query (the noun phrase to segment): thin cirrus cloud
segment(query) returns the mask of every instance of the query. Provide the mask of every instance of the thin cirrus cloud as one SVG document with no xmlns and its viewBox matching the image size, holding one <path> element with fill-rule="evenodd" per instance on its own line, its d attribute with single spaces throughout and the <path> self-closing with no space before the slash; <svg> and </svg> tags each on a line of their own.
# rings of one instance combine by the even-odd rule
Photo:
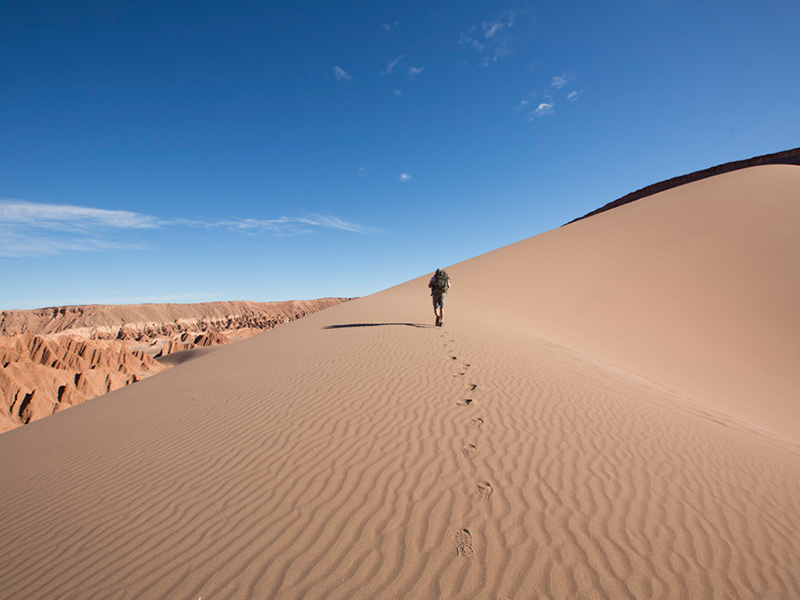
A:
<svg viewBox="0 0 800 600">
<path fill-rule="evenodd" d="M 490 21 L 484 21 L 479 25 L 474 25 L 461 33 L 458 44 L 473 48 L 480 55 L 480 65 L 486 66 L 512 54 L 512 45 L 509 30 L 513 27 L 515 20 L 515 12 L 510 10 L 501 12 L 497 19 Z"/>
<path fill-rule="evenodd" d="M 66 226 L 74 228 L 104 227 L 113 228 L 140 229 L 154 228 L 159 226 L 160 222 L 153 217 L 129 211 L 98 209 L 94 208 L 68 205 L 44 204 L 3 198 L 0 202 L 0 225 L 34 226 L 38 228 L 51 229 L 57 229 Z"/>
<path fill-rule="evenodd" d="M 79 206 L 37 203 L 13 199 L 0 199 L 0 257 L 9 258 L 34 257 L 76 252 L 90 252 L 120 250 L 145 250 L 149 246 L 137 238 L 137 232 L 180 227 L 207 229 L 222 229 L 239 234 L 254 235 L 265 233 L 276 236 L 288 236 L 313 233 L 321 229 L 336 229 L 356 233 L 371 233 L 375 230 L 333 216 L 312 214 L 304 217 L 281 217 L 273 219 L 240 218 L 236 219 L 163 219 L 131 211 L 99 209 Z"/>
<path fill-rule="evenodd" d="M 351 75 L 350 75 L 342 68 L 337 65 L 333 69 L 334 75 L 337 80 L 342 81 L 349 81 L 353 79 Z"/>
<path fill-rule="evenodd" d="M 397 70 L 402 70 L 397 67 L 403 59 L 408 57 L 408 54 L 401 54 L 387 64 L 385 68 L 379 74 L 387 76 L 392 74 Z M 408 66 L 401 69 L 408 74 L 409 80 L 420 74 L 424 71 L 425 67 Z"/>
<path fill-rule="evenodd" d="M 381 72 L 381 74 L 386 75 L 391 75 L 394 70 L 403 58 L 407 57 L 407 54 L 401 54 L 393 60 L 387 64 L 385 68 Z"/>
<path fill-rule="evenodd" d="M 561 89 L 570 79 L 566 74 L 562 76 L 556 76 L 552 78 L 551 86 L 557 90 Z"/>
<path fill-rule="evenodd" d="M 399 175 L 399 181 L 404 183 L 409 182 L 412 178 L 410 174 L 406 173 L 403 173 Z"/>
</svg>

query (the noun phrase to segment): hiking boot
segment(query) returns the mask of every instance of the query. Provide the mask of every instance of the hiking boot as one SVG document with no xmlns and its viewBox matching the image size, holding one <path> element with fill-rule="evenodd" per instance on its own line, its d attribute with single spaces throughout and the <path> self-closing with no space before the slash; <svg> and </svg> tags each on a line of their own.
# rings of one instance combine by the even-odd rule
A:
<svg viewBox="0 0 800 600">
<path fill-rule="evenodd" d="M 440 325 L 440 319 L 438 315 L 437 314 L 435 324 L 438 328 Z"/>
</svg>

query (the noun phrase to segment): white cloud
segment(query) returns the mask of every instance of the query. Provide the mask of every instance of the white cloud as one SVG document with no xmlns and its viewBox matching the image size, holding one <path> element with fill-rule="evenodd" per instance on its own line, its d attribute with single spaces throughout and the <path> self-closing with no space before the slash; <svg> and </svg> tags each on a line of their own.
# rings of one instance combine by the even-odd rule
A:
<svg viewBox="0 0 800 600">
<path fill-rule="evenodd" d="M 74 234 L 65 236 L 51 232 L 46 233 L 42 231 L 20 231 L 18 227 L 10 227 L 0 224 L 0 258 L 17 258 L 51 256 L 65 253 L 134 250 L 142 250 L 147 249 L 147 245 L 140 243 L 127 243 L 105 239 L 96 236 L 80 235 Z"/>
<path fill-rule="evenodd" d="M 568 94 L 567 99 L 569 102 L 573 102 L 578 100 L 581 94 L 581 92 L 573 91 Z"/>
<path fill-rule="evenodd" d="M 143 249 L 144 245 L 139 242 L 128 242 L 118 239 L 124 230 L 140 230 L 155 229 L 164 225 L 163 221 L 150 216 L 128 211 L 99 209 L 69 205 L 43 204 L 13 199 L 0 199 L 0 257 L 48 256 L 65 252 Z"/>
<path fill-rule="evenodd" d="M 333 216 L 311 215 L 307 217 L 281 217 L 273 219 L 239 218 L 213 220 L 200 218 L 161 219 L 153 216 L 129 211 L 100 209 L 70 205 L 43 204 L 11 199 L 0 199 L 0 257 L 42 256 L 82 251 L 142 250 L 149 247 L 142 237 L 143 231 L 182 227 L 205 229 L 222 229 L 243 234 L 253 235 L 264 232 L 281 236 L 312 233 L 320 228 L 331 228 L 360 233 L 372 230 Z"/>
<path fill-rule="evenodd" d="M 533 113 L 534 116 L 539 117 L 552 115 L 554 112 L 555 102 L 543 102 L 545 103 L 540 103 Z"/>
<path fill-rule="evenodd" d="M 563 76 L 557 76 L 552 79 L 551 87 L 553 87 L 557 90 L 560 89 L 568 82 L 569 78 L 565 75 Z"/>
<path fill-rule="evenodd" d="M 420 68 L 416 67 L 411 67 L 408 69 L 409 77 L 413 77 L 420 74 L 424 71 L 424 67 Z"/>
<path fill-rule="evenodd" d="M 403 54 L 398 56 L 393 60 L 389 63 L 387 65 L 383 71 L 381 71 L 381 74 L 390 75 L 393 71 L 399 62 L 404 58 L 408 56 L 407 54 Z"/>
<path fill-rule="evenodd" d="M 399 181 L 405 183 L 411 180 L 412 178 L 410 174 L 406 173 L 402 173 L 399 177 Z"/>
<path fill-rule="evenodd" d="M 356 224 L 347 222 L 337 217 L 312 214 L 307 217 L 290 217 L 284 216 L 273 219 L 257 219 L 253 218 L 233 219 L 226 219 L 214 221 L 192 220 L 174 221 L 179 224 L 207 229 L 222 228 L 237 232 L 254 233 L 265 231 L 282 235 L 288 235 L 302 233 L 314 233 L 314 227 L 332 228 L 361 233 L 371 231 L 370 229 Z"/>
<path fill-rule="evenodd" d="M 327 228 L 333 228 L 355 233 L 368 233 L 378 231 L 363 226 L 348 222 L 334 216 L 312 215 L 310 220 L 305 221 L 310 224 Z"/>
<path fill-rule="evenodd" d="M 505 24 L 497 21 L 492 23 L 483 22 L 482 26 L 484 30 L 484 34 L 487 39 L 492 37 L 505 26 Z"/>
<path fill-rule="evenodd" d="M 338 81 L 347 81 L 352 80 L 352 76 L 348 74 L 345 70 L 338 66 L 335 66 L 333 69 L 334 75 Z"/>
<path fill-rule="evenodd" d="M 363 166 L 359 166 L 358 169 L 357 174 L 362 177 L 366 176 L 367 172 L 367 168 Z"/>
<path fill-rule="evenodd" d="M 465 31 L 461 32 L 459 44 L 469 46 L 480 54 L 480 65 L 486 66 L 512 54 L 511 38 L 508 31 L 514 24 L 515 15 L 514 11 L 503 11 L 494 21 L 483 21 L 480 26 L 474 25 Z"/>
<path fill-rule="evenodd" d="M 472 36 L 472 32 L 474 32 L 477 28 L 477 26 L 473 26 L 466 32 L 462 32 L 458 43 L 461 45 L 466 45 L 470 46 L 479 52 L 483 50 L 484 46 Z"/>
<path fill-rule="evenodd" d="M 519 104 L 514 106 L 513 109 L 515 111 L 519 111 L 526 107 L 529 103 L 529 101 L 527 100 L 522 100 Z"/>
<path fill-rule="evenodd" d="M 10 199 L 1 199 L 0 204 L 0 224 L 15 224 L 43 228 L 60 228 L 65 225 L 84 228 L 99 226 L 104 227 L 144 229 L 158 227 L 161 223 L 153 217 L 129 211 L 98 209 L 68 205 L 42 204 Z"/>
</svg>

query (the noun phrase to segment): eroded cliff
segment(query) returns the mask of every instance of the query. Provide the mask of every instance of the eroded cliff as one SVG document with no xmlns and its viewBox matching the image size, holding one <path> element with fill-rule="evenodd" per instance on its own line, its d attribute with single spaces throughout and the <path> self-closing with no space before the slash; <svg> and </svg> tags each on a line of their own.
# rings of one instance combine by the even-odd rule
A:
<svg viewBox="0 0 800 600">
<path fill-rule="evenodd" d="M 170 368 L 171 364 L 161 364 L 158 359 L 177 352 L 230 343 L 348 300 L 344 298 L 326 298 L 317 300 L 264 303 L 240 301 L 191 304 L 99 305 L 56 307 L 32 310 L 0 312 L 0 432 L 25 424 Z"/>
</svg>

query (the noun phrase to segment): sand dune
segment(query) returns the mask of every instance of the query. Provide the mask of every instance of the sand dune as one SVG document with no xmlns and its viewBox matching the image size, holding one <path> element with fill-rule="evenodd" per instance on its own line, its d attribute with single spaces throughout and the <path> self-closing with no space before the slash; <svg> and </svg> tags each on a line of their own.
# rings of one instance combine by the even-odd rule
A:
<svg viewBox="0 0 800 600">
<path fill-rule="evenodd" d="M 126 388 L 0 436 L 0 500 L 7 516 L 0 524 L 0 598 L 430 598 L 523 599 L 536 598 L 800 598 L 800 506 L 800 446 L 796 437 L 797 376 L 792 367 L 800 317 L 790 311 L 798 286 L 796 219 L 800 195 L 800 167 L 766 166 L 728 173 L 653 196 L 454 266 L 444 328 L 434 328 L 423 277 L 372 296 L 343 304 L 209 354 Z"/>
<path fill-rule="evenodd" d="M 795 443 L 800 443 L 800 248 L 800 166 L 774 165 L 741 170 L 676 188 L 476 258 L 451 269 L 474 308 L 495 325 L 534 335 L 591 355 L 611 365 L 645 377 L 685 397 L 727 413 Z M 498 302 L 498 295 L 487 280 L 514 288 L 508 302 Z"/>
<path fill-rule="evenodd" d="M 347 300 L 343 298 L 325 298 L 316 300 L 267 303 L 237 301 L 189 304 L 99 305 L 54 307 L 34 310 L 0 311 L 0 432 L 17 427 L 153 375 L 198 355 L 190 351 L 237 341 Z"/>
<path fill-rule="evenodd" d="M 737 170 L 755 166 L 779 164 L 790 165 L 800 165 L 800 147 L 785 151 L 758 156 L 743 160 L 733 161 L 684 175 L 665 180 L 630 193 L 572 221 L 574 222 L 607 211 L 651 195 L 703 179 Z"/>
</svg>

